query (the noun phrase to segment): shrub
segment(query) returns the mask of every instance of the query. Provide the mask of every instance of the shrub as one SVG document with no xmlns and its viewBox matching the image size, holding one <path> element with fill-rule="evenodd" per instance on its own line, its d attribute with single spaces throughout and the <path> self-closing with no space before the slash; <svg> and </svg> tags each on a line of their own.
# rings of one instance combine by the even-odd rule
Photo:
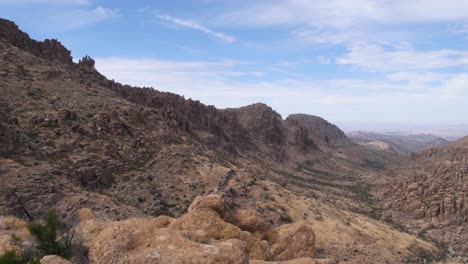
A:
<svg viewBox="0 0 468 264">
<path fill-rule="evenodd" d="M 27 227 L 32 236 L 35 238 L 38 244 L 37 248 L 39 252 L 42 256 L 49 255 L 57 255 L 66 258 L 70 258 L 72 254 L 72 246 L 71 242 L 73 237 L 66 229 L 66 225 L 59 220 L 55 212 L 51 211 L 47 214 L 45 223 L 29 223 Z"/>
<path fill-rule="evenodd" d="M 13 250 L 8 250 L 4 252 L 5 253 L 0 256 L 0 264 L 21 264 L 26 263 L 22 257 L 17 255 L 16 250 L 12 249 Z"/>
<path fill-rule="evenodd" d="M 23 256 L 17 254 L 16 249 L 11 249 L 13 250 L 8 250 L 3 253 L 0 257 L 0 264 L 40 264 L 40 258 L 36 257 L 27 258 Z"/>
</svg>

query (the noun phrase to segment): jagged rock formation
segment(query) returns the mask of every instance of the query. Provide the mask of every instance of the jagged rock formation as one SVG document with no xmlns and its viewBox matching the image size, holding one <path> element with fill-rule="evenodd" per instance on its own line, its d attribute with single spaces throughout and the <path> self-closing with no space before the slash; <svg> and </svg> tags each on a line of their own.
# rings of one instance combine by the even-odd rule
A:
<svg viewBox="0 0 468 264">
<path fill-rule="evenodd" d="M 96 71 L 95 66 L 95 60 L 90 57 L 87 54 L 86 56 L 79 60 L 78 65 L 83 69 L 89 71 Z"/>
<path fill-rule="evenodd" d="M 57 60 L 66 63 L 72 63 L 71 52 L 62 45 L 61 43 L 54 39 L 47 39 L 41 42 L 36 41 L 30 38 L 28 34 L 22 32 L 14 22 L 0 18 L 0 38 L 5 40 L 11 44 L 21 49 L 26 50 L 31 53 L 37 56 L 48 59 L 53 60 Z"/>
<path fill-rule="evenodd" d="M 468 241 L 468 208 L 467 204 L 468 190 L 468 148 L 467 139 L 465 138 L 446 147 L 429 149 L 419 154 L 414 154 L 395 165 L 384 174 L 379 176 L 379 181 L 384 212 L 386 213 L 386 217 L 394 221 L 407 224 L 418 232 L 446 244 L 452 253 L 457 252 L 467 257 L 468 247 L 464 241 Z"/>
</svg>

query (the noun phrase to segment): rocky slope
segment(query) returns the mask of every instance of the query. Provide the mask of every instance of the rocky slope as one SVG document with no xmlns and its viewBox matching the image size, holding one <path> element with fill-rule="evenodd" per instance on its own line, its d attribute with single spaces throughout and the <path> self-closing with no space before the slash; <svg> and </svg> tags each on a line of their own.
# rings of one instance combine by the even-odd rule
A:
<svg viewBox="0 0 468 264">
<path fill-rule="evenodd" d="M 468 238 L 468 208 L 467 204 L 468 190 L 468 138 L 464 138 L 445 147 L 429 149 L 419 154 L 414 154 L 396 164 L 386 172 L 378 176 L 377 184 L 380 188 L 379 196 L 382 198 L 384 214 L 387 219 L 407 225 L 411 229 L 425 236 L 435 239 L 446 246 L 450 253 L 462 255 L 468 257 L 468 246 L 466 242 Z"/>
<path fill-rule="evenodd" d="M 57 210 L 69 223 L 74 223 L 74 215 L 82 208 L 88 208 L 103 226 L 138 225 L 153 217 L 164 215 L 181 219 L 194 199 L 199 195 L 218 194 L 230 211 L 255 210 L 261 217 L 269 231 L 285 224 L 303 222 L 315 231 L 316 258 L 333 258 L 338 261 L 402 263 L 409 260 L 421 260 L 438 253 L 437 247 L 412 235 L 401 232 L 379 221 L 366 180 L 373 174 L 382 170 L 389 156 L 378 151 L 369 150 L 351 141 L 335 126 L 318 117 L 294 114 L 285 120 L 268 106 L 261 104 L 222 110 L 177 95 L 148 88 L 131 87 L 109 80 L 97 72 L 92 58 L 86 57 L 73 64 L 69 51 L 57 41 L 33 41 L 10 21 L 0 19 L 0 60 L 7 63 L 0 63 L 0 214 L 39 220 L 49 209 Z M 179 236 L 183 245 L 200 247 L 200 241 L 181 237 L 184 232 L 154 228 L 155 234 Z M 137 237 L 135 250 L 122 258 L 140 255 L 145 237 Z M 241 243 L 235 242 L 241 260 L 252 257 L 243 251 Z M 101 247 L 123 246 L 109 237 Z M 224 253 L 225 240 L 218 243 L 214 247 Z M 142 226 L 126 230 L 131 233 L 142 231 Z"/>
</svg>

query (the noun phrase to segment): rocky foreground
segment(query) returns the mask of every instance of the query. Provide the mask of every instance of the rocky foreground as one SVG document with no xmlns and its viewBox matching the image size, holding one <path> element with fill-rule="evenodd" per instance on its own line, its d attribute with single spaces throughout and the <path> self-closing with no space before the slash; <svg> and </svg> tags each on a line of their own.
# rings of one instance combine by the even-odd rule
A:
<svg viewBox="0 0 468 264">
<path fill-rule="evenodd" d="M 77 238 L 89 252 L 89 263 L 259 263 L 337 263 L 330 259 L 316 259 L 315 234 L 311 227 L 303 222 L 293 223 L 279 226 L 275 228 L 268 228 L 262 216 L 254 210 L 230 210 L 219 195 L 213 194 L 196 198 L 190 206 L 187 213 L 176 219 L 166 216 L 161 216 L 154 218 L 131 218 L 120 221 L 107 221 L 95 218 L 91 210 L 87 208 L 83 208 L 77 211 L 75 216 L 78 222 L 74 229 Z M 55 264 L 72 263 L 58 256 L 46 256 L 42 258 L 41 263 Z M 30 245 L 27 232 L 23 229 L 22 236 L 25 243 L 17 249 Z M 8 232 L 3 232 L 0 236 L 4 241 L 8 241 Z M 21 228 L 21 221 L 17 220 L 17 233 Z M 11 218 L 6 222 L 12 224 Z"/>
</svg>

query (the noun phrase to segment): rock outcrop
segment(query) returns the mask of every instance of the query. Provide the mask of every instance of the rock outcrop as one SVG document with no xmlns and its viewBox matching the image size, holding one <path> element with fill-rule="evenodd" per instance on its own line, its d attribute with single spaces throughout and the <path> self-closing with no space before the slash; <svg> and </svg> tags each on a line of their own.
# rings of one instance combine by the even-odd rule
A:
<svg viewBox="0 0 468 264">
<path fill-rule="evenodd" d="M 308 135 L 313 141 L 319 145 L 324 146 L 339 146 L 345 144 L 349 144 L 350 140 L 346 137 L 345 133 L 336 126 L 330 123 L 323 118 L 311 115 L 303 114 L 292 114 L 287 117 L 286 121 L 290 123 L 298 125 L 306 129 Z"/>
<path fill-rule="evenodd" d="M 78 63 L 78 64 L 80 67 L 81 68 L 88 71 L 96 71 L 95 64 L 95 60 L 90 57 L 91 56 L 86 55 L 86 56 L 80 59 Z"/>
<path fill-rule="evenodd" d="M 36 56 L 52 60 L 56 60 L 62 62 L 71 64 L 72 62 L 71 52 L 63 46 L 60 42 L 55 39 L 47 39 L 41 42 L 31 39 L 28 34 L 22 32 L 14 22 L 4 19 L 0 19 L 0 39 L 3 39 L 15 46 L 19 48 L 27 51 L 31 53 Z"/>
<path fill-rule="evenodd" d="M 267 144 L 282 145 L 286 142 L 286 129 L 282 123 L 282 117 L 270 107 L 261 103 L 254 104 L 236 109 L 228 109 L 227 111 L 235 113 L 241 125 L 252 135 Z"/>
<path fill-rule="evenodd" d="M 76 229 L 85 246 L 89 248 L 90 263 L 249 263 L 249 259 L 268 261 L 291 261 L 298 258 L 297 263 L 303 263 L 307 259 L 313 259 L 315 255 L 315 235 L 310 227 L 301 223 L 291 224 L 271 229 L 267 229 L 260 216 L 250 211 L 232 211 L 222 200 L 221 196 L 213 194 L 202 197 L 197 197 L 191 205 L 188 213 L 177 219 L 173 219 L 163 216 L 155 218 L 133 218 L 121 221 L 111 222 L 100 221 L 91 216 L 88 209 L 79 210 L 77 215 L 81 222 Z M 237 226 L 228 222 L 241 223 Z"/>
</svg>

